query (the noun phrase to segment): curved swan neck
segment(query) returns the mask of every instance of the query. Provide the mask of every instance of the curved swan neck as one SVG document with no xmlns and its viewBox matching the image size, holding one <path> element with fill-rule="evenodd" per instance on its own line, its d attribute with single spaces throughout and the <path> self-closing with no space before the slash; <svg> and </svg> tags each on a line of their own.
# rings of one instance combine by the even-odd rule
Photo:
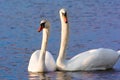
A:
<svg viewBox="0 0 120 80">
<path fill-rule="evenodd" d="M 64 62 L 66 54 L 66 52 L 65 51 L 67 46 L 69 33 L 69 27 L 68 23 L 65 22 L 63 17 L 61 13 L 60 15 L 61 23 L 62 28 L 61 26 L 61 41 L 59 54 L 57 59 L 57 63 L 58 65 Z"/>
<path fill-rule="evenodd" d="M 48 40 L 49 34 L 49 29 L 43 29 L 42 42 L 41 48 L 41 52 L 45 52 L 46 50 Z"/>
<path fill-rule="evenodd" d="M 42 70 L 46 70 L 44 69 L 45 67 L 45 56 L 47 44 L 49 35 L 49 29 L 43 29 L 42 42 L 40 53 L 39 58 L 38 64 L 39 62 L 40 64 L 42 67 L 41 66 Z"/>
</svg>

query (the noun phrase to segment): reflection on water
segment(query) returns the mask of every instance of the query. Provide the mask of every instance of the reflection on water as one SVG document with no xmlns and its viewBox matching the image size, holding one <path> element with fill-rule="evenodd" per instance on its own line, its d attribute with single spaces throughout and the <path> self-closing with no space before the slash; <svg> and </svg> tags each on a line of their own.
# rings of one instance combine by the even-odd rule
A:
<svg viewBox="0 0 120 80">
<path fill-rule="evenodd" d="M 120 78 L 120 71 L 112 70 L 107 70 L 105 71 L 86 71 L 72 72 L 67 72 L 59 71 L 47 73 L 29 73 L 29 80 L 99 80 L 97 79 L 102 80 L 119 80 Z"/>
<path fill-rule="evenodd" d="M 57 74 L 56 79 L 57 80 L 72 80 L 72 79 L 71 75 L 66 72 L 56 72 L 56 76 Z"/>
<path fill-rule="evenodd" d="M 66 72 L 57 71 L 57 72 L 43 73 L 29 73 L 29 80 L 72 80 L 71 77 L 71 75 Z"/>
<path fill-rule="evenodd" d="M 37 80 L 47 80 L 49 78 L 44 74 L 46 73 L 29 73 L 29 80 L 34 80 L 32 79 Z"/>
</svg>

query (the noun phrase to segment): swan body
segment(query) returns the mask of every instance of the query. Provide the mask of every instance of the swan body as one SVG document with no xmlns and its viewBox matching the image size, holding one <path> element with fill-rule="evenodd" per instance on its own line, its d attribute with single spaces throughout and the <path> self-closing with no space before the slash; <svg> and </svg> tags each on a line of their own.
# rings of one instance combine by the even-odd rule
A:
<svg viewBox="0 0 120 80">
<path fill-rule="evenodd" d="M 119 54 L 120 56 L 120 50 L 116 52 Z"/>
<path fill-rule="evenodd" d="M 69 60 L 65 60 L 66 52 L 65 52 L 67 45 L 69 33 L 69 28 L 67 16 L 67 11 L 65 9 L 61 9 L 60 12 L 61 23 L 62 27 L 61 32 L 61 42 L 60 49 L 56 64 L 58 69 L 60 70 L 69 71 L 73 71 L 86 70 L 84 71 L 91 70 L 105 70 L 113 67 L 114 65 L 117 61 L 120 55 L 120 51 L 118 52 L 111 49 L 101 48 L 89 50 L 84 52 L 80 53 Z"/>
<path fill-rule="evenodd" d="M 31 56 L 28 66 L 28 71 L 31 72 L 46 72 L 55 71 L 56 70 L 56 66 L 55 61 L 51 53 L 47 51 L 46 50 L 48 39 L 49 33 L 50 23 L 46 20 L 42 20 L 40 24 L 42 26 L 39 28 L 39 32 L 43 30 L 43 36 L 41 48 L 40 50 L 36 50 Z"/>
<path fill-rule="evenodd" d="M 40 62 L 39 64 L 38 60 L 39 62 L 40 50 L 36 50 L 31 56 L 29 63 L 28 71 L 33 72 L 40 72 L 39 68 L 40 70 Z M 46 51 L 45 55 L 46 53 L 45 58 L 45 70 L 49 72 L 52 71 L 54 71 L 56 68 L 55 61 L 51 53 L 47 51 Z"/>
<path fill-rule="evenodd" d="M 104 70 L 112 68 L 117 61 L 119 57 L 119 54 L 115 53 L 117 52 L 111 49 L 100 48 L 98 49 L 94 49 L 90 50 L 80 53 L 69 60 L 65 61 L 64 65 L 65 64 L 66 64 L 65 67 L 61 68 L 64 70 L 72 71 L 83 70 Z"/>
</svg>

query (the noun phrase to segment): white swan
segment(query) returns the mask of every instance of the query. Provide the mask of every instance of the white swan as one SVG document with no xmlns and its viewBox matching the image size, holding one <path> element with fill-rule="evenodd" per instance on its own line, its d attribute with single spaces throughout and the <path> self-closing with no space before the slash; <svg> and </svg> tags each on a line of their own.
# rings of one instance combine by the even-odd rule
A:
<svg viewBox="0 0 120 80">
<path fill-rule="evenodd" d="M 117 53 L 119 52 L 109 49 L 102 48 L 96 49 L 94 49 L 80 53 L 69 60 L 65 60 L 66 53 L 65 51 L 67 46 L 69 33 L 69 28 L 67 16 L 67 11 L 64 9 L 62 9 L 58 12 L 60 13 L 61 25 L 62 26 L 61 33 L 61 41 L 59 54 L 56 62 L 57 67 L 59 70 L 70 71 L 86 70 L 105 70 L 113 67 L 115 63 L 116 63 L 118 59 L 120 54 Z"/>
<path fill-rule="evenodd" d="M 56 66 L 55 61 L 53 57 L 50 52 L 46 51 L 46 50 L 48 39 L 50 27 L 50 23 L 46 20 L 42 20 L 40 24 L 40 27 L 38 31 L 39 31 L 39 32 L 43 30 L 43 37 L 42 41 L 41 50 L 36 50 L 31 56 L 28 67 L 28 71 L 31 72 L 44 72 L 55 71 L 56 70 Z"/>
</svg>

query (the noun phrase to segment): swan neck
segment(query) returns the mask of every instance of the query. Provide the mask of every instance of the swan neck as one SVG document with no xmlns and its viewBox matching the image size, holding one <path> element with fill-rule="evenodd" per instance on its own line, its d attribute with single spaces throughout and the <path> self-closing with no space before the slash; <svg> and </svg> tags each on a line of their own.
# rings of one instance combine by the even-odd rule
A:
<svg viewBox="0 0 120 80">
<path fill-rule="evenodd" d="M 61 27 L 62 25 L 61 30 L 61 40 L 59 54 L 57 60 L 57 64 L 59 65 L 60 63 L 60 65 L 64 64 L 64 61 L 66 56 L 66 52 L 65 51 L 67 47 L 68 42 L 69 30 L 69 26 L 67 22 L 66 24 L 62 17 L 60 14 L 61 22 Z"/>
<path fill-rule="evenodd" d="M 41 48 L 41 52 L 45 52 L 46 50 L 48 40 L 49 34 L 49 30 L 47 29 L 43 29 L 42 42 Z"/>
<path fill-rule="evenodd" d="M 46 70 L 44 69 L 45 67 L 45 56 L 47 44 L 49 35 L 49 29 L 43 29 L 42 42 L 40 53 L 39 58 L 38 64 L 39 62 L 41 66 L 41 70 Z"/>
</svg>

